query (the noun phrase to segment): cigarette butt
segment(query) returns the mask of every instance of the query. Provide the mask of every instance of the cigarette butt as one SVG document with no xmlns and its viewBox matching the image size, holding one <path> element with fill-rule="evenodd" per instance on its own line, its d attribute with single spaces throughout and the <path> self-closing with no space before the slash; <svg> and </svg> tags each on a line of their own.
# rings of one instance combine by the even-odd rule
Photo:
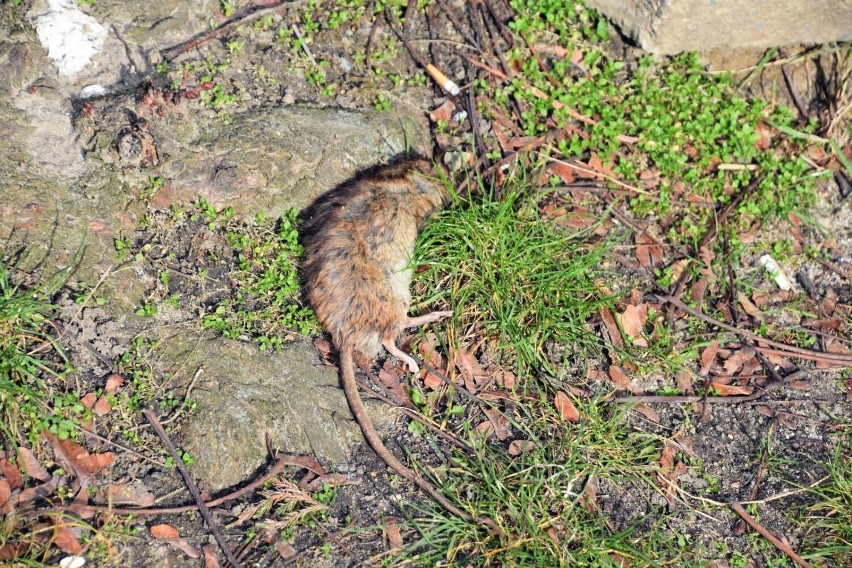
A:
<svg viewBox="0 0 852 568">
<path fill-rule="evenodd" d="M 774 280 L 777 286 L 782 290 L 786 291 L 792 289 L 792 285 L 786 275 L 770 255 L 766 254 L 759 258 L 759 261 Z"/>
<path fill-rule="evenodd" d="M 460 88 L 453 81 L 448 78 L 438 69 L 433 64 L 429 64 L 425 67 L 427 72 L 444 91 L 453 96 L 460 94 Z"/>
</svg>

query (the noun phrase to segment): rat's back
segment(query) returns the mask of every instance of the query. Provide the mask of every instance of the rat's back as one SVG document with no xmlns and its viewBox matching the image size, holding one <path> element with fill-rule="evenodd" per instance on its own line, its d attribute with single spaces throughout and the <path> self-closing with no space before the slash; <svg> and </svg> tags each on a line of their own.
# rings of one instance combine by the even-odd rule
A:
<svg viewBox="0 0 852 568">
<path fill-rule="evenodd" d="M 409 288 L 411 273 L 408 267 L 419 227 L 427 217 L 439 209 L 446 199 L 446 189 L 436 178 L 430 163 L 424 160 L 413 160 L 375 169 L 320 196 L 307 211 L 301 233 L 306 254 L 305 273 L 308 298 L 321 324 L 329 331 L 335 344 L 339 349 L 343 341 L 349 341 L 354 350 L 374 359 L 381 348 L 381 337 L 397 334 L 406 318 L 410 301 Z"/>
</svg>

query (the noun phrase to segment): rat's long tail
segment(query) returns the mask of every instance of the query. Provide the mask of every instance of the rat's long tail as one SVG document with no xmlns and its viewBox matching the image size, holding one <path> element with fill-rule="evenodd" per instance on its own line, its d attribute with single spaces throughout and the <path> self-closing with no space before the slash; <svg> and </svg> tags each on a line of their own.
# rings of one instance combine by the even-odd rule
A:
<svg viewBox="0 0 852 568">
<path fill-rule="evenodd" d="M 399 461 L 386 447 L 367 414 L 360 396 L 355 378 L 355 370 L 352 347 L 348 345 L 342 345 L 340 349 L 340 369 L 343 389 L 352 412 L 366 440 L 376 453 L 388 466 L 408 480 L 416 484 L 434 500 L 451 513 L 470 521 L 477 521 L 472 516 L 461 511 L 449 502 L 432 484 Z"/>
</svg>

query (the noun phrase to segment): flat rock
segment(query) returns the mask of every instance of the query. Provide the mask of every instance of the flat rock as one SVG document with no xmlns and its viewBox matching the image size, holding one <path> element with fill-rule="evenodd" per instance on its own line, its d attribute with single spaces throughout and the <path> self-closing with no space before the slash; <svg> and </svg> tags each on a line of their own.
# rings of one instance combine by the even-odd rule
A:
<svg viewBox="0 0 852 568">
<path fill-rule="evenodd" d="M 335 370 L 320 364 L 316 351 L 309 342 L 298 341 L 275 353 L 263 353 L 254 345 L 218 338 L 201 337 L 190 334 L 172 339 L 163 357 L 187 369 L 204 368 L 191 391 L 191 398 L 198 403 L 197 409 L 180 431 L 179 444 L 196 459 L 192 468 L 214 491 L 234 485 L 249 477 L 269 461 L 265 440 L 269 435 L 272 447 L 281 452 L 316 456 L 325 465 L 337 464 L 346 460 L 356 443 L 363 442 L 357 425 L 352 418 Z M 367 402 L 368 410 L 379 424 L 386 423 L 395 416 L 382 405 Z"/>
<path fill-rule="evenodd" d="M 818 44 L 852 39 L 852 4 L 847 0 L 756 0 L 752 1 L 740 0 L 588 0 L 587 4 L 605 15 L 647 51 L 660 54 L 675 54 L 686 51 L 706 51 L 718 48 L 767 48 L 781 45 Z"/>
</svg>

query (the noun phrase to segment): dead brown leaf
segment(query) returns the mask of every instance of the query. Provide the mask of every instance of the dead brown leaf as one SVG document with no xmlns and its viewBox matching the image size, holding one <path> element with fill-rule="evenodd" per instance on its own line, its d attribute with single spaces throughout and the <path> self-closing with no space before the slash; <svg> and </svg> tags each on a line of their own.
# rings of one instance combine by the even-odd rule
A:
<svg viewBox="0 0 852 568">
<path fill-rule="evenodd" d="M 694 393 L 694 390 L 692 380 L 692 376 L 690 372 L 685 370 L 680 370 L 676 372 L 675 377 L 677 386 L 681 393 L 685 395 L 690 395 Z"/>
<path fill-rule="evenodd" d="M 531 450 L 535 448 L 535 442 L 528 440 L 514 440 L 510 443 L 507 451 L 509 455 L 513 456 L 517 456 L 527 451 Z"/>
<path fill-rule="evenodd" d="M 580 418 L 579 412 L 565 392 L 559 391 L 555 394 L 554 405 L 562 418 L 569 422 L 578 422 Z"/>
<path fill-rule="evenodd" d="M 628 303 L 623 313 L 616 313 L 615 318 L 625 335 L 631 340 L 634 345 L 647 348 L 648 344 L 644 337 L 642 337 L 642 332 L 647 319 L 647 310 L 644 311 L 645 317 L 641 317 L 638 307 Z"/>
<path fill-rule="evenodd" d="M 85 407 L 91 410 L 94 406 L 96 402 L 98 397 L 94 392 L 90 392 L 83 396 L 80 401 Z"/>
<path fill-rule="evenodd" d="M 739 304 L 748 315 L 752 316 L 755 320 L 759 321 L 763 321 L 763 314 L 759 308 L 753 304 L 749 298 L 740 291 L 737 299 Z"/>
<path fill-rule="evenodd" d="M 220 564 L 218 558 L 218 550 L 216 546 L 212 543 L 208 543 L 202 547 L 202 551 L 204 556 L 204 568 L 220 568 Z"/>
<path fill-rule="evenodd" d="M 151 535 L 155 538 L 161 540 L 180 538 L 180 535 L 176 528 L 167 524 L 158 524 L 150 528 Z"/>
<path fill-rule="evenodd" d="M 283 560 L 288 561 L 295 559 L 298 555 L 296 550 L 291 543 L 287 542 L 280 542 L 274 547 L 279 554 Z"/>
<path fill-rule="evenodd" d="M 25 554 L 29 548 L 25 543 L 16 543 L 14 544 L 5 544 L 0 547 L 0 560 L 12 560 Z"/>
<path fill-rule="evenodd" d="M 634 239 L 636 246 L 635 255 L 640 265 L 649 270 L 657 267 L 662 266 L 664 252 L 662 247 L 649 235 L 644 232 L 639 232 L 635 234 Z"/>
<path fill-rule="evenodd" d="M 98 416 L 103 416 L 110 412 L 112 408 L 106 396 L 100 396 L 92 409 L 93 413 Z"/>
<path fill-rule="evenodd" d="M 608 368 L 608 374 L 613 383 L 620 388 L 628 391 L 634 394 L 641 394 L 641 389 L 633 385 L 629 378 L 621 367 L 613 365 Z"/>
<path fill-rule="evenodd" d="M 4 478 L 0 478 L 0 511 L 3 511 L 3 507 L 9 499 L 11 495 L 11 488 L 8 480 Z"/>
<path fill-rule="evenodd" d="M 663 488 L 663 493 L 669 505 L 669 509 L 673 509 L 676 503 L 675 494 L 675 488 L 678 478 L 686 472 L 686 466 L 679 460 L 675 466 L 675 457 L 676 453 L 674 448 L 670 446 L 666 446 L 663 450 L 660 460 L 659 459 L 660 471 L 657 473 L 659 485 Z"/>
<path fill-rule="evenodd" d="M 62 519 L 57 517 L 52 517 L 54 524 L 54 536 L 53 541 L 56 546 L 65 552 L 78 556 L 84 551 L 83 547 Z"/>
<path fill-rule="evenodd" d="M 721 383 L 717 381 L 713 381 L 710 386 L 716 391 L 718 396 L 728 396 L 749 395 L 753 392 L 753 388 L 748 386 L 729 385 Z"/>
<path fill-rule="evenodd" d="M 124 384 L 124 380 L 122 376 L 118 374 L 113 374 L 108 377 L 104 390 L 105 393 L 110 394 L 115 394 L 120 387 Z"/>
<path fill-rule="evenodd" d="M 484 405 L 482 409 L 492 426 L 494 435 L 501 441 L 507 440 L 511 435 L 511 430 L 510 423 L 503 413 L 493 408 Z"/>
<path fill-rule="evenodd" d="M 94 502 L 99 503 L 128 504 L 144 507 L 149 507 L 155 504 L 156 498 L 140 483 L 131 486 L 125 483 L 118 483 L 110 484 L 105 490 L 98 491 L 93 498 Z"/>
<path fill-rule="evenodd" d="M 719 346 L 717 341 L 713 340 L 704 350 L 701 355 L 701 364 L 699 374 L 704 377 L 708 376 L 710 368 L 719 350 Z"/>
<path fill-rule="evenodd" d="M 661 419 L 658 413 L 652 408 L 644 404 L 639 403 L 634 408 L 635 411 L 640 413 L 652 422 L 659 424 Z"/>
<path fill-rule="evenodd" d="M 379 370 L 377 377 L 378 382 L 388 394 L 395 404 L 410 408 L 414 408 L 413 404 L 402 386 L 400 381 L 401 373 L 390 361 L 385 361 L 383 365 Z"/>
<path fill-rule="evenodd" d="M 430 113 L 430 120 L 434 123 L 441 121 L 449 123 L 451 121 L 453 114 L 457 107 L 455 105 L 449 98 L 444 103 Z"/>
<path fill-rule="evenodd" d="M 389 545 L 392 550 L 398 550 L 402 548 L 403 542 L 397 520 L 395 516 L 386 516 L 384 524 L 384 531 Z"/>
<path fill-rule="evenodd" d="M 734 375 L 740 372 L 746 363 L 755 358 L 756 354 L 756 350 L 749 346 L 745 346 L 734 352 L 724 363 L 724 370 L 726 374 Z"/>
<path fill-rule="evenodd" d="M 52 476 L 44 469 L 36 458 L 31 450 L 22 446 L 18 448 L 18 463 L 21 471 L 30 477 L 43 481 L 48 479 Z"/>
<path fill-rule="evenodd" d="M 18 503 L 24 503 L 38 499 L 44 498 L 52 494 L 56 490 L 59 485 L 60 478 L 57 476 L 53 476 L 50 480 L 42 484 L 24 489 L 18 494 L 17 499 Z"/>
<path fill-rule="evenodd" d="M 625 347 L 617 324 L 615 318 L 610 310 L 605 308 L 601 308 L 600 313 L 608 339 L 613 345 L 617 349 L 623 350 Z M 615 359 L 614 362 L 618 362 Z"/>
<path fill-rule="evenodd" d="M 491 380 L 491 375 L 482 368 L 473 353 L 469 351 L 459 350 L 452 355 L 456 368 L 460 371 L 466 388 L 473 393 L 477 392 Z"/>
<path fill-rule="evenodd" d="M 23 487 L 23 477 L 16 465 L 11 462 L 8 458 L 4 457 L 0 459 L 0 473 L 5 477 L 9 484 L 12 491 L 19 489 Z"/>
<path fill-rule="evenodd" d="M 570 184 L 574 183 L 575 179 L 574 169 L 566 164 L 555 162 L 547 166 L 550 173 L 560 178 L 561 181 L 566 184 Z"/>
<path fill-rule="evenodd" d="M 59 459 L 65 462 L 77 475 L 82 486 L 87 487 L 90 483 L 93 476 L 114 461 L 115 457 L 114 452 L 106 452 L 99 454 L 91 454 L 84 448 L 72 440 L 61 440 L 48 432 L 41 433 L 54 448 Z"/>
</svg>

